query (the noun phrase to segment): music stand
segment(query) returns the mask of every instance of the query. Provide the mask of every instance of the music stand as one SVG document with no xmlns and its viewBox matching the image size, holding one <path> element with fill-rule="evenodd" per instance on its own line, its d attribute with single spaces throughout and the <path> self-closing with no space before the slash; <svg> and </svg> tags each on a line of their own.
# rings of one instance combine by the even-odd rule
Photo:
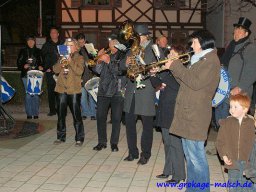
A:
<svg viewBox="0 0 256 192">
<path fill-rule="evenodd" d="M 15 121 L 13 117 L 9 114 L 7 113 L 3 107 L 2 102 L 2 49 L 1 45 L 2 43 L 1 24 L 0 27 L 0 134 L 3 133 L 9 133 L 9 130 L 13 128 L 15 123 Z"/>
</svg>

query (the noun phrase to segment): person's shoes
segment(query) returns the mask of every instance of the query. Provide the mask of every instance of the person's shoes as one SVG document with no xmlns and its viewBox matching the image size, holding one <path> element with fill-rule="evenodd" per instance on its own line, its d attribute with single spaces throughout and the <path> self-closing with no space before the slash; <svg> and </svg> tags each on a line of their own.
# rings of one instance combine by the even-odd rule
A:
<svg viewBox="0 0 256 192">
<path fill-rule="evenodd" d="M 48 116 L 52 116 L 56 115 L 56 112 L 50 112 L 46 115 Z"/>
<path fill-rule="evenodd" d="M 138 162 L 137 163 L 137 164 L 142 165 L 144 165 L 148 163 L 149 158 L 145 158 L 144 156 L 141 156 Z"/>
<path fill-rule="evenodd" d="M 184 180 L 180 180 L 170 179 L 171 180 L 167 180 L 166 183 L 173 183 L 177 184 L 181 182 L 181 181 L 185 181 Z"/>
<path fill-rule="evenodd" d="M 134 159 L 138 159 L 138 154 L 137 156 L 135 155 L 130 154 L 123 160 L 126 161 L 133 161 Z"/>
<path fill-rule="evenodd" d="M 32 116 L 27 116 L 27 119 L 32 119 Z"/>
<path fill-rule="evenodd" d="M 33 116 L 34 119 L 38 119 L 40 117 L 36 116 Z"/>
<path fill-rule="evenodd" d="M 81 141 L 76 141 L 76 142 L 75 146 L 79 147 L 83 145 L 83 142 Z"/>
<path fill-rule="evenodd" d="M 165 179 L 169 177 L 169 175 L 161 174 L 159 175 L 157 175 L 156 178 L 164 178 Z"/>
<path fill-rule="evenodd" d="M 87 116 L 82 116 L 82 119 L 85 120 L 87 119 Z"/>
<path fill-rule="evenodd" d="M 95 116 L 91 116 L 91 120 L 96 120 L 96 117 Z"/>
<path fill-rule="evenodd" d="M 53 142 L 54 145 L 58 145 L 65 142 L 66 141 L 63 141 L 58 139 Z"/>
<path fill-rule="evenodd" d="M 155 129 L 156 132 L 162 132 L 162 131 L 161 127 L 156 126 Z"/>
<path fill-rule="evenodd" d="M 118 152 L 119 150 L 117 144 L 111 144 L 111 151 L 114 152 Z"/>
<path fill-rule="evenodd" d="M 93 150 L 99 151 L 108 147 L 107 146 L 106 144 L 99 143 L 97 146 L 93 147 Z"/>
</svg>

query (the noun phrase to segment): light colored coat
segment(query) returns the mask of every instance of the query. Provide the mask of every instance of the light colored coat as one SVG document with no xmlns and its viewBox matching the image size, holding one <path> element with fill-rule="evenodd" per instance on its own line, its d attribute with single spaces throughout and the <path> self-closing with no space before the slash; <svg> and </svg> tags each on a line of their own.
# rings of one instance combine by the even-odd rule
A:
<svg viewBox="0 0 256 192">
<path fill-rule="evenodd" d="M 243 61 L 240 55 L 241 54 L 236 54 L 232 57 L 231 58 L 229 62 L 228 71 L 230 75 L 231 84 L 231 88 L 237 87 L 241 88 L 244 92 L 247 92 L 250 97 L 252 96 L 253 88 L 253 84 L 256 80 L 256 45 L 252 43 L 245 48 L 242 54 L 244 58 L 244 64 L 243 71 L 242 71 L 242 67 Z M 240 49 L 248 42 L 249 42 L 249 38 L 248 40 L 235 46 L 235 49 L 233 53 L 235 53 Z M 241 77 L 239 80 L 241 70 L 242 72 Z"/>
<path fill-rule="evenodd" d="M 172 124 L 170 128 L 170 132 L 174 134 L 182 137 L 187 139 L 194 140 L 203 141 L 207 139 L 207 135 L 209 126 L 211 119 L 212 113 L 212 109 L 211 102 L 214 95 L 219 82 L 220 74 L 220 63 L 219 59 L 215 50 L 214 50 L 202 57 L 199 61 L 195 63 L 189 68 L 184 67 L 179 60 L 174 61 L 170 68 L 173 74 L 179 81 L 180 87 L 176 101 L 175 107 L 174 118 Z"/>
<path fill-rule="evenodd" d="M 64 75 L 64 68 L 62 68 L 60 62 L 57 62 L 53 67 L 53 69 L 54 73 L 58 74 L 58 76 L 55 89 L 56 92 L 59 93 L 76 94 L 81 93 L 81 79 L 84 69 L 84 61 L 83 56 L 79 55 L 79 53 L 77 52 L 75 52 L 70 63 L 68 65 L 69 71 L 67 75 Z"/>
</svg>

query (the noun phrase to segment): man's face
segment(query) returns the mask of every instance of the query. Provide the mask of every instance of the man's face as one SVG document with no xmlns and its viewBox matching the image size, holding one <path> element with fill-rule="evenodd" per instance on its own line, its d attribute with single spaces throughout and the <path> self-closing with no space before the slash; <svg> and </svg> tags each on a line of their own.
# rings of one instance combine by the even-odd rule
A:
<svg viewBox="0 0 256 192">
<path fill-rule="evenodd" d="M 82 47 L 85 45 L 85 39 L 78 39 L 79 46 Z"/>
<path fill-rule="evenodd" d="M 59 35 L 59 32 L 55 29 L 51 29 L 50 34 L 51 39 L 55 40 L 58 39 Z"/>
<path fill-rule="evenodd" d="M 148 41 L 148 39 L 146 35 L 141 35 L 140 38 L 140 44 L 142 44 Z"/>
<path fill-rule="evenodd" d="M 166 48 L 168 43 L 168 41 L 166 37 L 162 36 L 162 38 L 161 36 L 157 43 L 159 46 L 159 47 L 164 48 Z"/>
<path fill-rule="evenodd" d="M 109 47 L 112 53 L 114 53 L 118 50 L 115 48 L 115 45 L 117 45 L 118 41 L 114 39 L 113 40 L 109 40 Z"/>
<path fill-rule="evenodd" d="M 236 40 L 236 42 L 239 41 L 241 39 L 242 39 L 248 36 L 248 32 L 243 28 L 238 26 L 239 27 L 235 27 L 234 30 L 233 37 L 235 42 Z"/>
</svg>

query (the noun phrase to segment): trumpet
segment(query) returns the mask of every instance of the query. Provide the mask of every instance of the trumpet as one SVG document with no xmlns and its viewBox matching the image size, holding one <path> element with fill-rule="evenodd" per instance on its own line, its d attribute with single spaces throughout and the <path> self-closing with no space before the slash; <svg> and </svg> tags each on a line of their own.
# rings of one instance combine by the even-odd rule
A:
<svg viewBox="0 0 256 192">
<path fill-rule="evenodd" d="M 152 68 L 159 67 L 165 63 L 170 60 L 180 60 L 182 64 L 185 64 L 189 62 L 191 57 L 190 54 L 194 53 L 193 52 L 189 52 L 184 54 L 183 54 L 166 59 L 158 61 L 159 62 L 154 62 L 147 65 L 138 65 L 137 67 L 133 68 L 127 70 L 127 77 L 133 80 L 135 80 L 140 74 L 144 75 L 144 76 L 149 74 L 149 73 Z M 157 71 L 160 72 L 161 70 Z"/>
<path fill-rule="evenodd" d="M 98 55 L 93 59 L 91 59 L 87 60 L 87 63 L 89 67 L 95 67 L 97 64 L 98 59 L 103 55 L 106 54 L 111 55 L 111 52 L 110 48 L 109 48 L 105 50 L 103 54 Z"/>
<path fill-rule="evenodd" d="M 63 55 L 59 61 L 60 64 L 64 66 L 64 72 L 63 72 L 66 76 L 68 74 L 69 70 L 68 68 L 69 62 L 68 58 L 64 56 Z M 71 55 L 68 56 L 71 57 Z"/>
<path fill-rule="evenodd" d="M 68 59 L 67 58 L 63 56 L 60 60 L 60 64 L 64 65 L 66 67 L 69 63 Z"/>
</svg>

